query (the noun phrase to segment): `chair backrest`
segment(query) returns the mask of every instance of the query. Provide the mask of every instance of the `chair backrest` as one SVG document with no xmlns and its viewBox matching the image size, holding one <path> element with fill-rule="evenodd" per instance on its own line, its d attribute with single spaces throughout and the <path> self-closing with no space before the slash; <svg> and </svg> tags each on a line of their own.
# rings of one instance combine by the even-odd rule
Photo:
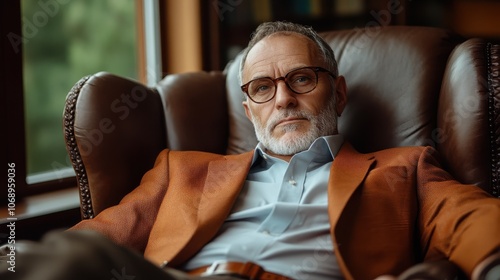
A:
<svg viewBox="0 0 500 280">
<path fill-rule="evenodd" d="M 384 27 L 325 32 L 321 34 L 336 52 L 340 74 L 345 76 L 348 87 L 348 104 L 339 121 L 339 130 L 361 153 L 398 146 L 432 145 L 442 153 L 445 167 L 462 182 L 475 184 L 499 197 L 499 120 L 499 46 L 479 39 L 465 40 L 445 30 L 425 27 L 388 26 Z M 147 88 L 139 83 L 106 73 L 101 73 L 82 79 L 69 94 L 65 112 L 67 148 L 73 160 L 82 194 L 82 216 L 87 219 L 115 203 L 139 183 L 141 175 L 153 166 L 155 155 L 165 147 L 178 150 L 196 150 L 233 154 L 253 149 L 257 141 L 251 123 L 246 117 L 241 103 L 244 97 L 239 87 L 238 74 L 239 56 L 221 72 L 203 72 L 169 75 L 154 88 Z M 91 151 L 85 146 L 94 141 Z"/>
</svg>

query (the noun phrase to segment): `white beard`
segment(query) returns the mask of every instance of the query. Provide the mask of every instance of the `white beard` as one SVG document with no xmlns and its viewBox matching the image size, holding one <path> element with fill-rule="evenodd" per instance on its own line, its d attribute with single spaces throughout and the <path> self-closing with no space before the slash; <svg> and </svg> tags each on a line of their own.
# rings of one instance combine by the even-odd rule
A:
<svg viewBox="0 0 500 280">
<path fill-rule="evenodd" d="M 316 116 L 309 112 L 292 109 L 283 109 L 276 115 L 267 121 L 267 124 L 263 124 L 260 119 L 251 112 L 252 121 L 254 125 L 257 139 L 271 152 L 280 155 L 292 155 L 302 151 L 307 150 L 310 146 L 318 137 L 330 135 L 337 133 L 337 121 L 336 102 L 333 96 L 323 109 Z M 285 134 L 279 138 L 273 137 L 272 133 L 277 124 L 283 119 L 289 117 L 305 118 L 311 122 L 311 128 L 301 135 L 289 134 L 297 129 L 299 125 L 295 124 L 281 125 L 280 128 Z"/>
</svg>

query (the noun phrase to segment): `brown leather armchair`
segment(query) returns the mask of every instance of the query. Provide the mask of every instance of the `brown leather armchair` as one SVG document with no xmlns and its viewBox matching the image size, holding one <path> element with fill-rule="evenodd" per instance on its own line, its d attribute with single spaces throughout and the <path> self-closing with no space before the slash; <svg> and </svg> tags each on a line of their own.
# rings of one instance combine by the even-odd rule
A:
<svg viewBox="0 0 500 280">
<path fill-rule="evenodd" d="M 368 152 L 391 147 L 414 145 L 432 145 L 442 154 L 446 169 L 462 182 L 475 184 L 500 198 L 500 58 L 500 46 L 478 38 L 464 39 L 448 31 L 437 28 L 392 26 L 351 30 L 326 32 L 322 34 L 335 51 L 339 64 L 339 73 L 345 76 L 348 87 L 348 105 L 339 121 L 339 130 L 359 151 Z M 222 71 L 186 73 L 168 75 L 152 88 L 135 81 L 103 72 L 82 78 L 68 94 L 64 114 L 64 129 L 67 148 L 75 170 L 81 197 L 82 219 L 90 219 L 107 207 L 117 204 L 122 197 L 137 186 L 143 174 L 152 167 L 157 154 L 164 148 L 179 150 L 198 150 L 219 153 L 237 153 L 254 148 L 256 141 L 251 123 L 246 118 L 241 103 L 244 97 L 238 86 L 238 57 Z"/>
</svg>

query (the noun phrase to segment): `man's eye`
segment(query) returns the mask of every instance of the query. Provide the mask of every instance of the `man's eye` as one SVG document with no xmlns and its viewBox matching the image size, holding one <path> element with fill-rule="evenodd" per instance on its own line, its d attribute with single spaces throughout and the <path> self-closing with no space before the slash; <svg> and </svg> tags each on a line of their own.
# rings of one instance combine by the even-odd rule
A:
<svg viewBox="0 0 500 280">
<path fill-rule="evenodd" d="M 259 86 L 256 90 L 258 92 L 265 92 L 269 90 L 270 88 L 270 87 L 266 85 L 261 85 L 263 86 Z"/>
<path fill-rule="evenodd" d="M 259 94 L 266 94 L 270 92 L 272 90 L 273 86 L 269 82 L 263 81 L 265 82 L 261 82 L 252 84 L 251 89 L 252 87 L 252 93 L 256 95 Z"/>
<path fill-rule="evenodd" d="M 306 76 L 297 76 L 299 77 L 295 77 L 293 81 L 296 84 L 304 84 L 309 83 L 312 79 L 310 77 Z"/>
</svg>

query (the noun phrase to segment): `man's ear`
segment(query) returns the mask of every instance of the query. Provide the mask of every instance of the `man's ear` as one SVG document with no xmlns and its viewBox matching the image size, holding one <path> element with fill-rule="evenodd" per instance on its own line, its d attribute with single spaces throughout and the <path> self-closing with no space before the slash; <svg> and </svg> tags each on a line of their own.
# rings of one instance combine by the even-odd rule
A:
<svg viewBox="0 0 500 280">
<path fill-rule="evenodd" d="M 339 117 L 342 113 L 347 103 L 347 87 L 344 76 L 338 76 L 335 82 L 336 106 L 337 114 Z"/>
<path fill-rule="evenodd" d="M 253 122 L 251 115 L 250 109 L 249 108 L 248 101 L 246 100 L 242 102 L 242 104 L 245 110 L 245 113 L 248 119 L 252 122 Z"/>
</svg>

